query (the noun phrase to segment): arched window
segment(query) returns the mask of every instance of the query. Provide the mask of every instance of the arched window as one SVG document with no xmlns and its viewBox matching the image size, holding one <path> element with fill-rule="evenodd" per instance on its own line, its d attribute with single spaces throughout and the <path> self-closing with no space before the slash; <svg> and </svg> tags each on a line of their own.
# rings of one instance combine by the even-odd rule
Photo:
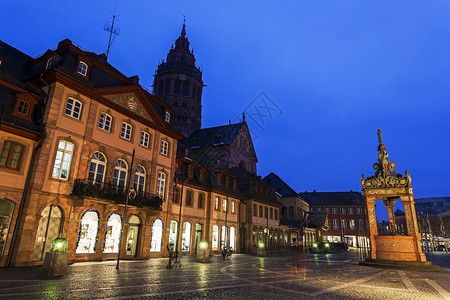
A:
<svg viewBox="0 0 450 300">
<path fill-rule="evenodd" d="M 8 233 L 10 228 L 12 215 L 13 215 L 15 205 L 14 202 L 4 199 L 0 199 L 0 222 L 1 226 L 0 235 L 0 240 L 2 241 L 0 244 L 0 257 L 2 257 L 4 248 L 5 248 L 6 242 L 8 238 Z"/>
<path fill-rule="evenodd" d="M 100 152 L 95 152 L 92 156 L 89 171 L 88 179 L 90 182 L 97 183 L 103 183 L 106 165 L 106 160 L 104 155 Z"/>
<path fill-rule="evenodd" d="M 81 61 L 80 61 L 78 65 L 78 67 L 77 72 L 82 75 L 85 76 L 87 75 L 87 68 L 88 70 L 87 64 Z"/>
<path fill-rule="evenodd" d="M 119 243 L 121 230 L 122 220 L 121 216 L 117 213 L 112 213 L 108 219 L 108 224 L 107 222 L 106 230 L 104 246 L 104 253 L 118 253 L 119 247 Z"/>
<path fill-rule="evenodd" d="M 76 254 L 82 254 L 95 253 L 95 249 L 97 240 L 99 221 L 98 213 L 95 211 L 88 211 L 83 214 L 78 235 L 78 241 L 76 250 Z"/>
<path fill-rule="evenodd" d="M 226 226 L 222 226 L 221 239 L 221 247 L 222 249 L 227 246 L 228 238 L 228 228 Z"/>
<path fill-rule="evenodd" d="M 230 230 L 230 240 L 229 245 L 232 249 L 236 249 L 236 244 L 235 246 L 236 238 L 236 231 L 235 227 L 231 227 Z"/>
<path fill-rule="evenodd" d="M 213 227 L 212 238 L 212 250 L 216 250 L 217 252 L 218 248 L 219 233 L 219 229 L 218 225 L 214 225 Z"/>
<path fill-rule="evenodd" d="M 180 94 L 181 85 L 181 81 L 178 79 L 175 80 L 174 89 L 174 94 Z"/>
<path fill-rule="evenodd" d="M 181 250 L 185 252 L 189 252 L 190 250 L 191 229 L 191 223 L 187 222 L 185 222 L 183 223 L 182 236 L 182 248 Z"/>
<path fill-rule="evenodd" d="M 134 189 L 137 191 L 141 191 L 142 193 L 145 189 L 145 180 L 146 172 L 144 168 L 140 165 L 139 164 L 136 168 L 135 176 L 134 181 Z"/>
<path fill-rule="evenodd" d="M 169 237 L 168 246 L 169 251 L 175 251 L 175 250 L 177 246 L 177 238 L 178 222 L 173 220 L 170 223 Z"/>
<path fill-rule="evenodd" d="M 170 91 L 170 79 L 166 79 L 165 84 L 165 92 L 167 95 Z"/>
<path fill-rule="evenodd" d="M 163 222 L 158 218 L 153 222 L 152 231 L 151 241 L 150 252 L 161 252 L 162 239 L 163 235 Z"/>
<path fill-rule="evenodd" d="M 125 161 L 121 159 L 120 159 L 116 161 L 113 177 L 113 184 L 117 186 L 121 186 L 124 187 L 126 183 L 127 167 L 127 165 Z"/>
<path fill-rule="evenodd" d="M 104 130 L 110 132 L 111 126 L 112 117 L 108 114 L 107 113 L 103 113 L 100 115 L 99 124 L 99 128 Z"/>
<path fill-rule="evenodd" d="M 62 213 L 59 207 L 51 205 L 45 208 L 42 212 L 37 231 L 33 254 L 33 260 L 43 260 L 45 253 L 49 251 L 52 241 L 59 236 L 61 225 Z"/>
</svg>

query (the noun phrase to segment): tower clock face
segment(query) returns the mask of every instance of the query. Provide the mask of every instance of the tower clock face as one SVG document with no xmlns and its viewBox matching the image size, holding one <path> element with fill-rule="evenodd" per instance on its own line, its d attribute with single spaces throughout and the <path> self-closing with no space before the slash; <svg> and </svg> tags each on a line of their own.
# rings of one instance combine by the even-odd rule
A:
<svg viewBox="0 0 450 300">
<path fill-rule="evenodd" d="M 187 78 L 188 77 L 184 74 L 180 74 L 179 77 L 180 80 L 185 81 Z"/>
</svg>

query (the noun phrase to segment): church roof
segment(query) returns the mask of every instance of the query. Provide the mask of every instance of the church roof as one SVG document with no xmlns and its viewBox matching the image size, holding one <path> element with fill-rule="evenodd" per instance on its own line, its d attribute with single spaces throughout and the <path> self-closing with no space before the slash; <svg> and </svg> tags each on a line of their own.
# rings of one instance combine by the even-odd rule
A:
<svg viewBox="0 0 450 300">
<path fill-rule="evenodd" d="M 364 199 L 361 193 L 352 191 L 348 192 L 317 192 L 313 191 L 315 192 L 311 192 L 299 193 L 298 195 L 305 200 L 312 206 L 359 206 L 363 204 Z"/>
<path fill-rule="evenodd" d="M 228 145 L 232 143 L 242 128 L 244 126 L 245 122 L 238 123 L 220 126 L 201 129 L 195 131 L 187 138 L 180 142 L 191 149 L 198 148 L 202 148 L 214 146 L 224 145 Z"/>
<path fill-rule="evenodd" d="M 398 209 L 393 213 L 396 215 L 405 215 L 405 214 L 402 210 Z"/>
<path fill-rule="evenodd" d="M 298 194 L 287 184 L 277 175 L 272 172 L 262 179 L 262 180 L 276 190 L 275 191 L 283 197 L 298 197 Z"/>
</svg>

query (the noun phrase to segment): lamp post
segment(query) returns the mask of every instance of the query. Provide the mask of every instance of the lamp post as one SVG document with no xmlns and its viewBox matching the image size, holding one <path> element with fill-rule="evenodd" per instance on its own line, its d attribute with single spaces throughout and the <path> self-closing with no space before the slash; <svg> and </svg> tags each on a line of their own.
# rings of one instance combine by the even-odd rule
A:
<svg viewBox="0 0 450 300">
<path fill-rule="evenodd" d="M 127 211 L 128 201 L 131 195 L 133 199 L 136 195 L 136 192 L 132 193 L 133 189 L 131 191 L 129 190 L 134 160 L 135 154 L 135 150 L 133 147 L 132 157 L 129 175 L 128 177 L 127 186 L 125 191 L 126 195 L 124 213 L 122 220 L 120 235 L 119 240 L 119 245 L 117 262 L 116 269 L 119 269 L 119 265 L 122 245 L 124 226 L 127 213 Z"/>
</svg>

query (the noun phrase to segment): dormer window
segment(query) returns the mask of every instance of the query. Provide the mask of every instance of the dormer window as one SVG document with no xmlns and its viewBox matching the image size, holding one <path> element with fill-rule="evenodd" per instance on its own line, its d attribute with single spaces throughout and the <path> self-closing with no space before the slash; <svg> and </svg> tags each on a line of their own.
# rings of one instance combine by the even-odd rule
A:
<svg viewBox="0 0 450 300">
<path fill-rule="evenodd" d="M 28 115 L 29 110 L 30 106 L 31 105 L 27 102 L 23 100 L 22 99 L 19 103 L 17 110 L 20 113 L 24 115 Z"/>
<path fill-rule="evenodd" d="M 52 64 L 53 57 L 50 57 L 47 61 L 47 62 L 45 70 L 47 70 L 51 68 Z"/>
<path fill-rule="evenodd" d="M 165 112 L 165 120 L 166 122 L 170 122 L 170 113 L 169 112 Z"/>
<path fill-rule="evenodd" d="M 87 64 L 81 61 L 79 63 L 77 72 L 83 76 L 86 76 L 87 74 L 87 68 L 88 70 Z"/>
</svg>

